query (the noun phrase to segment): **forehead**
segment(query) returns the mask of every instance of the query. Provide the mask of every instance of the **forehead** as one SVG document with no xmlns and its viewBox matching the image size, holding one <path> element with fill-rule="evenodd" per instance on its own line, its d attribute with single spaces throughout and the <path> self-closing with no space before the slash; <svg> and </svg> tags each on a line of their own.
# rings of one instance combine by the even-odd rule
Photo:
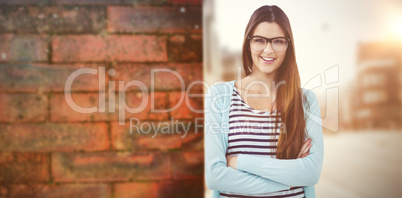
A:
<svg viewBox="0 0 402 198">
<path fill-rule="evenodd" d="M 252 36 L 262 36 L 267 38 L 280 37 L 284 37 L 285 35 L 285 34 L 281 27 L 276 23 L 263 22 L 259 24 L 256 27 Z"/>
</svg>

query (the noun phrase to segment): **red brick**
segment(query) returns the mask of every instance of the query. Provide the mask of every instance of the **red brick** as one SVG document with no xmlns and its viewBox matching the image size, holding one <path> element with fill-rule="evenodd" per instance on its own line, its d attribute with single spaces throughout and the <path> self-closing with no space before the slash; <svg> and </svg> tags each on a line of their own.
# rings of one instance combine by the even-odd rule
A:
<svg viewBox="0 0 402 198">
<path fill-rule="evenodd" d="M 204 171 L 204 152 L 202 151 L 196 151 L 190 152 L 186 151 L 188 152 L 173 152 L 172 155 L 172 171 L 173 179 L 203 179 Z"/>
<path fill-rule="evenodd" d="M 10 198 L 31 197 L 41 197 L 52 198 L 71 197 L 75 197 L 98 198 L 111 198 L 111 188 L 106 184 L 73 184 L 45 185 L 37 184 L 35 185 L 13 185 L 9 186 L 9 189 L 6 197 Z"/>
<path fill-rule="evenodd" d="M 183 63 L 179 64 L 173 63 L 169 63 L 165 64 L 154 64 L 150 65 L 142 64 L 120 64 L 115 67 L 116 75 L 112 77 L 115 82 L 116 80 L 116 86 L 118 81 L 122 81 L 126 84 L 131 81 L 136 80 L 142 82 L 146 86 L 148 90 L 152 90 L 151 89 L 152 82 L 154 85 L 154 90 L 183 90 L 184 91 L 188 89 L 190 84 L 196 81 L 200 81 L 202 83 L 203 79 L 203 72 L 202 64 L 194 63 Z M 196 84 L 189 89 L 191 90 L 203 90 L 203 84 Z M 126 90 L 141 90 L 137 87 L 133 86 Z M 166 69 L 170 72 L 161 71 L 157 71 L 157 69 Z M 154 73 L 154 80 L 151 79 L 152 70 Z M 183 86 L 181 85 L 180 78 L 183 80 L 184 84 Z M 179 74 L 178 78 L 175 74 Z"/>
<path fill-rule="evenodd" d="M 0 133 L 2 137 L 0 140 L 0 150 L 5 151 L 35 151 L 39 152 L 62 151 L 70 151 L 81 150 L 90 151 L 105 150 L 109 148 L 109 141 L 107 133 L 107 125 L 102 123 L 92 124 L 77 124 L 47 123 L 29 124 L 0 124 Z"/>
<path fill-rule="evenodd" d="M 151 101 L 154 100 L 155 110 L 160 110 L 167 109 L 168 99 L 167 93 L 163 92 L 153 92 L 153 99 L 151 93 L 148 93 L 148 100 L 144 103 L 144 107 L 142 110 L 140 107 L 144 94 L 137 92 L 129 92 L 125 94 L 125 99 L 124 101 L 128 108 L 134 109 L 137 108 L 142 111 L 132 113 L 124 109 L 124 103 L 119 104 L 120 102 L 118 93 L 114 95 L 115 107 L 113 112 L 109 107 L 110 100 L 109 97 L 109 93 L 106 93 L 105 98 L 105 112 L 100 112 L 99 103 L 99 93 L 72 93 L 71 96 L 75 104 L 83 108 L 88 108 L 95 107 L 97 108 L 96 112 L 90 113 L 82 113 L 75 110 L 68 104 L 64 94 L 51 94 L 50 106 L 50 117 L 51 121 L 66 121 L 70 122 L 87 121 L 115 121 L 119 119 L 121 109 L 124 113 L 124 118 L 122 114 L 122 120 L 129 120 L 132 118 L 154 120 L 166 120 L 168 117 L 168 112 L 153 112 L 151 108 Z"/>
<path fill-rule="evenodd" d="M 105 112 L 100 112 L 99 98 L 102 96 L 98 93 L 72 93 L 71 97 L 74 103 L 78 106 L 84 108 L 91 108 L 95 107 L 97 112 L 91 113 L 80 113 L 77 109 L 77 111 L 73 109 L 73 106 L 69 106 L 67 102 L 66 96 L 63 92 L 63 94 L 51 94 L 50 107 L 50 117 L 51 121 L 66 121 L 70 122 L 83 121 L 98 121 L 117 120 L 117 112 L 115 108 L 113 112 L 109 111 L 109 105 L 107 95 L 106 93 L 105 98 Z"/>
<path fill-rule="evenodd" d="M 0 93 L 0 122 L 16 122 L 23 121 L 21 122 L 29 121 L 31 122 L 44 121 L 48 115 L 47 110 L 48 103 L 47 96 L 38 94 L 18 94 L 4 93 Z"/>
<path fill-rule="evenodd" d="M 119 4 L 120 2 L 120 0 L 51 0 L 53 5 L 104 5 Z"/>
<path fill-rule="evenodd" d="M 46 32 L 51 33 L 98 33 L 105 29 L 106 25 L 106 12 L 104 6 L 95 6 L 97 5 L 85 6 L 76 5 L 74 6 L 66 6 L 48 7 L 46 12 L 48 20 L 48 24 L 49 28 Z"/>
<path fill-rule="evenodd" d="M 166 36 L 136 35 L 111 35 L 103 37 L 102 36 L 86 35 L 75 35 L 73 36 L 55 36 L 52 42 L 53 56 L 52 60 L 55 62 L 68 62 L 103 61 L 130 61 L 137 62 L 160 61 L 167 61 L 166 46 Z"/>
<path fill-rule="evenodd" d="M 151 111 L 151 104 L 152 100 L 154 101 L 155 105 L 155 110 L 160 110 L 167 109 L 167 94 L 163 92 L 153 92 L 154 96 L 151 95 L 151 93 L 147 93 L 148 95 L 148 99 L 145 103 L 144 101 L 145 107 L 142 111 L 136 113 L 132 113 L 127 111 L 125 111 L 125 116 L 124 120 L 129 120 L 132 118 L 142 119 L 159 120 L 165 120 L 169 117 L 167 112 L 162 112 L 160 113 Z M 141 110 L 140 106 L 145 95 L 146 94 L 144 94 L 140 92 L 133 92 L 129 93 L 124 94 L 126 99 L 125 101 L 127 106 L 133 109 L 138 108 Z M 120 106 L 118 111 L 124 107 Z M 118 100 L 115 101 L 118 102 Z M 118 106 L 117 103 L 116 106 Z M 118 104 L 121 105 L 123 104 Z"/>
<path fill-rule="evenodd" d="M 173 181 L 170 187 L 172 190 L 172 194 L 176 197 L 185 197 L 200 198 L 204 198 L 204 190 L 205 192 L 204 185 L 204 179 L 194 179 L 190 180 L 185 180 Z"/>
<path fill-rule="evenodd" d="M 172 183 L 170 182 L 135 182 L 131 183 L 116 183 L 114 186 L 114 191 L 115 197 L 123 198 L 142 197 L 156 198 L 157 197 L 178 197 L 173 194 L 172 193 Z"/>
<path fill-rule="evenodd" d="M 49 18 L 48 17 L 47 8 L 41 7 L 21 5 L 2 5 L 0 8 L 0 32 L 2 33 L 6 32 L 27 33 L 42 33 L 49 30 L 48 22 Z"/>
<path fill-rule="evenodd" d="M 130 134 L 130 123 L 128 122 L 123 125 L 119 125 L 118 122 L 112 123 L 112 145 L 114 149 L 123 150 L 155 150 L 184 149 L 188 150 L 193 149 L 199 150 L 203 148 L 203 133 L 202 129 L 195 130 L 195 123 L 186 122 L 166 121 L 154 122 L 133 120 L 132 123 L 133 126 Z M 151 126 L 160 127 L 159 130 L 150 129 Z M 169 126 L 169 130 L 165 129 Z"/>
<path fill-rule="evenodd" d="M 43 5 L 48 5 L 49 0 L 0 0 L 0 4 L 11 4 L 11 5 L 15 4 L 19 5 L 21 4 L 26 5 L 31 4 L 45 6 Z"/>
<path fill-rule="evenodd" d="M 185 197 L 204 198 L 204 188 L 203 179 L 193 179 L 191 180 L 170 181 L 164 182 L 143 182 L 121 183 L 116 183 L 114 186 L 115 192 L 115 197 L 123 198 L 140 197 L 152 197 L 150 198 L 157 197 Z"/>
<path fill-rule="evenodd" d="M 107 12 L 108 16 L 108 25 L 107 30 L 110 32 L 181 32 L 192 31 L 201 32 L 202 26 L 202 11 L 201 7 L 192 7 L 188 8 L 180 7 L 132 7 L 112 6 L 108 6 Z"/>
<path fill-rule="evenodd" d="M 176 5 L 202 5 L 202 0 L 169 0 L 168 2 L 171 4 Z"/>
<path fill-rule="evenodd" d="M 102 181 L 128 181 L 133 179 L 138 180 L 165 180 L 171 178 L 171 164 L 168 154 L 164 153 L 148 153 L 144 152 L 140 153 L 120 152 L 95 152 L 91 153 L 52 153 L 52 174 L 54 178 L 54 181 Z"/>
<path fill-rule="evenodd" d="M 49 174 L 48 170 L 49 168 L 48 164 L 50 160 L 47 156 L 47 154 L 37 153 L 12 153 L 2 152 L 0 155 L 0 183 L 6 184 L 19 183 L 31 184 L 37 182 L 45 182 L 49 180 Z"/>
<path fill-rule="evenodd" d="M 133 7 L 142 6 L 159 6 L 168 5 L 167 1 L 165 0 L 121 0 L 121 4 L 124 5 L 135 6 Z"/>
<path fill-rule="evenodd" d="M 203 96 L 191 96 L 187 94 L 184 92 L 175 91 L 169 93 L 169 108 L 171 109 L 170 116 L 174 118 L 175 119 L 185 119 L 202 118 L 203 116 Z"/>
<path fill-rule="evenodd" d="M 8 5 L 0 7 L 0 32 L 34 33 L 97 33 L 104 29 L 106 25 L 106 9 L 102 6 L 82 6 L 78 5 L 74 6 L 61 6 L 53 7 L 31 6 L 26 6 L 20 5 L 16 6 L 12 5 Z"/>
<path fill-rule="evenodd" d="M 0 62 L 15 61 L 47 61 L 48 51 L 48 45 L 47 38 L 43 36 L 33 35 L 20 35 L 4 34 L 0 34 Z M 1 30 L 1 24 L 0 27 Z"/>
<path fill-rule="evenodd" d="M 0 66 L 0 91 L 17 92 L 39 92 L 60 91 L 64 91 L 66 82 L 69 76 L 74 72 L 85 66 L 78 66 L 58 67 L 53 65 L 41 64 L 4 64 Z M 96 66 L 97 74 L 90 74 L 88 73 L 80 75 L 74 79 L 71 89 L 73 91 L 95 91 L 99 90 L 99 71 Z M 107 84 L 107 77 L 105 80 Z"/>
<path fill-rule="evenodd" d="M 171 62 L 202 62 L 202 36 L 200 35 L 195 34 L 193 35 L 175 35 L 169 38 L 168 41 L 168 50 L 167 48 L 169 60 Z"/>
</svg>

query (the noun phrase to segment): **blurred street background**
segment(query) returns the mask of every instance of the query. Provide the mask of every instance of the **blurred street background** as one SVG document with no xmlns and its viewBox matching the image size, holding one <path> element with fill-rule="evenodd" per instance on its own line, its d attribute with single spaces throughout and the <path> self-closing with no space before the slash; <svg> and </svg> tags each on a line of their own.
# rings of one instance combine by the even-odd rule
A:
<svg viewBox="0 0 402 198">
<path fill-rule="evenodd" d="M 317 197 L 374 197 L 401 197 L 402 175 L 402 31 L 402 2 L 397 0 L 373 1 L 356 0 L 352 1 L 341 0 L 337 1 L 320 0 L 292 1 L 263 0 L 249 1 L 234 0 L 229 3 L 221 0 L 205 0 L 203 6 L 204 38 L 204 78 L 210 85 L 219 80 L 228 81 L 244 77 L 241 59 L 241 49 L 246 25 L 254 10 L 264 5 L 278 5 L 287 15 L 291 23 L 296 51 L 296 58 L 303 88 L 313 91 L 319 99 L 323 126 L 325 150 L 323 170 L 320 180 L 316 187 Z M 210 196 L 210 191 L 206 189 L 206 197 Z"/>
</svg>

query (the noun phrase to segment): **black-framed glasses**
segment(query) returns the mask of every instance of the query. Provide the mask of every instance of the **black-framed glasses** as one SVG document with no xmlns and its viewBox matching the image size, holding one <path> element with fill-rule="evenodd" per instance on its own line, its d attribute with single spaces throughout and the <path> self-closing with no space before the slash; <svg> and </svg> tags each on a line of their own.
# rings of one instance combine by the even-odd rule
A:
<svg viewBox="0 0 402 198">
<path fill-rule="evenodd" d="M 257 51 L 261 51 L 264 50 L 268 42 L 270 42 L 274 51 L 277 52 L 281 52 L 286 50 L 288 46 L 290 39 L 285 37 L 281 37 L 267 38 L 259 36 L 251 36 L 253 37 L 248 36 L 247 38 L 250 40 L 250 44 L 251 48 Z"/>
</svg>

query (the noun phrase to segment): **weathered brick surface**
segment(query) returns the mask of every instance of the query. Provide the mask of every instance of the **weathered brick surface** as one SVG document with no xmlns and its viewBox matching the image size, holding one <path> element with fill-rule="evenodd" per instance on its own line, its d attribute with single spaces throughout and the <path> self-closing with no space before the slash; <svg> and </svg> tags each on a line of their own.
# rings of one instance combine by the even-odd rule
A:
<svg viewBox="0 0 402 198">
<path fill-rule="evenodd" d="M 101 31 L 105 28 L 106 24 L 106 12 L 104 6 L 79 6 L 75 5 L 73 6 L 66 6 L 50 7 L 47 11 L 48 23 L 49 29 L 45 32 L 54 33 L 97 33 Z"/>
<path fill-rule="evenodd" d="M 49 0 L 0 0 L 0 4 L 1 4 L 5 5 L 3 4 L 16 5 L 32 5 L 45 6 L 49 4 Z"/>
<path fill-rule="evenodd" d="M 188 8 L 182 7 L 134 7 L 112 6 L 108 6 L 108 31 L 111 32 L 182 32 L 194 30 L 200 30 L 202 25 L 202 12 L 200 7 L 192 7 Z"/>
<path fill-rule="evenodd" d="M 72 93 L 71 95 L 73 103 L 79 107 L 84 108 L 96 108 L 94 112 L 90 113 L 88 109 L 79 109 L 67 103 L 66 95 L 64 93 L 58 94 L 51 94 L 50 107 L 50 120 L 58 122 L 60 121 L 67 122 L 94 121 L 115 121 L 121 118 L 123 120 L 137 119 L 158 120 L 163 120 L 168 119 L 168 112 L 153 112 L 156 110 L 168 110 L 168 95 L 164 92 L 159 92 L 147 93 L 149 99 L 142 101 L 146 94 L 139 92 L 126 92 L 124 98 L 120 103 L 120 97 L 119 93 L 114 94 L 114 98 L 113 100 L 109 98 L 109 93 L 106 93 L 105 98 L 105 112 L 100 112 L 99 100 L 101 96 L 100 93 Z M 113 102 L 114 99 L 114 108 L 109 108 L 109 104 Z M 154 101 L 154 110 L 152 108 L 152 101 Z M 130 109 L 136 112 L 130 112 L 129 109 Z M 124 111 L 124 115 L 119 113 Z"/>
<path fill-rule="evenodd" d="M 105 28 L 106 22 L 106 17 L 105 8 L 102 6 L 69 6 L 47 7 L 26 6 L 20 5 L 4 6 L 0 7 L 0 32 L 33 33 L 95 33 L 100 31 Z"/>
<path fill-rule="evenodd" d="M 202 5 L 202 0 L 168 0 L 169 3 L 176 5 Z"/>
<path fill-rule="evenodd" d="M 112 144 L 114 149 L 123 150 L 169 150 L 174 149 L 193 150 L 199 150 L 203 148 L 203 131 L 201 126 L 196 131 L 195 123 L 189 122 L 184 122 L 175 120 L 155 122 L 136 120 L 132 120 L 131 125 L 129 121 L 120 126 L 118 122 L 113 123 L 111 128 L 112 132 Z"/>
<path fill-rule="evenodd" d="M 170 114 L 174 119 L 187 119 L 202 118 L 204 114 L 203 113 L 203 94 L 185 93 L 187 92 L 185 92 L 174 91 L 169 93 L 169 102 L 171 111 Z"/>
<path fill-rule="evenodd" d="M 3 185 L 15 183 L 28 184 L 32 184 L 36 182 L 45 182 L 49 180 L 49 174 L 48 169 L 49 159 L 47 154 L 41 153 L 18 153 L 0 152 L 0 186 Z"/>
<path fill-rule="evenodd" d="M 173 152 L 172 155 L 172 174 L 174 179 L 202 179 L 204 174 L 204 152 L 202 151 L 196 151 L 190 152 L 186 151 L 188 152 Z"/>
<path fill-rule="evenodd" d="M 146 94 L 139 92 L 125 93 L 125 102 L 128 108 L 131 108 L 134 112 L 125 111 L 125 116 L 121 118 L 125 120 L 129 120 L 132 118 L 140 119 L 157 120 L 164 120 L 168 118 L 168 112 L 156 112 L 151 109 L 152 101 L 154 104 L 154 110 L 162 110 L 167 109 L 168 105 L 167 106 L 168 98 L 167 93 L 163 92 L 159 92 L 147 93 L 148 97 L 148 101 L 144 99 L 144 102 L 142 102 L 144 97 L 146 97 Z M 119 100 L 116 100 L 116 106 L 118 106 L 119 113 L 121 109 L 124 109 L 123 103 L 119 104 Z M 119 96 L 115 98 L 120 98 Z M 119 117 L 120 120 L 120 114 Z"/>
<path fill-rule="evenodd" d="M 202 35 L 196 34 L 192 34 L 194 35 L 187 36 L 181 35 L 177 35 L 173 36 L 168 39 L 168 51 L 169 61 L 174 62 L 202 62 Z"/>
<path fill-rule="evenodd" d="M 7 187 L 6 197 L 11 198 L 31 197 L 38 198 L 42 197 L 45 198 L 51 198 L 74 197 L 99 198 L 111 198 L 111 188 L 106 184 L 75 184 L 43 185 L 37 184 L 39 185 L 12 185 Z"/>
<path fill-rule="evenodd" d="M 95 61 L 132 61 L 136 62 L 161 61 L 167 61 L 166 44 L 166 36 L 136 35 L 133 36 L 129 35 L 113 35 L 102 37 L 103 36 L 83 35 L 77 35 L 75 36 L 60 36 L 54 37 L 52 42 L 53 54 L 52 60 L 55 62 L 72 62 Z"/>
<path fill-rule="evenodd" d="M 47 37 L 43 36 L 35 35 L 20 35 L 4 34 L 0 34 L 0 62 L 14 61 L 47 61 L 48 53 L 48 41 Z M 1 24 L 0 29 L 2 29 Z"/>
<path fill-rule="evenodd" d="M 66 95 L 63 93 L 59 94 L 51 94 L 50 107 L 50 120 L 53 121 L 74 122 L 81 121 L 101 121 L 116 120 L 117 115 L 117 111 L 111 112 L 109 111 L 108 106 L 107 93 L 104 97 L 105 103 L 104 104 L 105 108 L 105 112 L 100 112 L 101 110 L 99 100 L 104 100 L 99 97 L 103 97 L 101 93 L 72 93 L 71 96 L 72 101 L 71 102 L 81 108 L 86 108 L 84 109 L 79 109 L 74 106 L 70 106 L 67 101 Z M 93 113 L 89 113 L 90 108 L 97 110 Z"/>
<path fill-rule="evenodd" d="M 121 4 L 124 5 L 137 7 L 140 6 L 161 6 L 168 5 L 168 0 L 121 0 Z"/>
<path fill-rule="evenodd" d="M 164 182 L 144 182 L 122 183 L 115 183 L 114 188 L 115 196 L 121 198 L 143 197 L 161 197 L 159 198 L 168 197 L 175 197 L 172 193 L 172 183 L 163 181 Z"/>
<path fill-rule="evenodd" d="M 0 93 L 0 122 L 37 122 L 44 121 L 47 117 L 48 113 L 47 110 L 48 104 L 48 100 L 46 95 L 36 94 L 10 94 Z"/>
<path fill-rule="evenodd" d="M 203 127 L 202 0 L 0 0 L 0 197 L 48 197 L 52 198 L 61 197 L 204 197 L 203 176 Z M 98 107 L 93 113 L 79 112 L 67 103 L 65 94 L 70 92 L 74 103 L 81 107 Z M 144 84 L 144 94 L 138 86 L 131 86 L 125 90 L 119 89 L 120 82 L 126 85 L 135 82 Z M 81 72 L 72 82 L 71 88 L 67 86 L 67 79 Z M 142 103 L 145 98 L 144 108 L 136 112 L 130 112 Z M 103 94 L 105 98 L 105 112 L 101 111 Z M 136 126 L 129 126 L 131 119 Z M 155 75 L 151 78 L 152 70 Z"/>
<path fill-rule="evenodd" d="M 120 2 L 120 0 L 51 0 L 52 4 L 55 5 L 104 5 L 119 4 Z"/>
<path fill-rule="evenodd" d="M 35 33 L 44 32 L 49 30 L 48 21 L 47 7 L 39 7 L 20 5 L 13 5 L 9 6 L 5 5 L 0 7 L 0 32 L 2 33 L 6 32 L 29 33 Z"/>
<path fill-rule="evenodd" d="M 17 92 L 38 92 L 61 91 L 65 91 L 65 85 L 68 78 L 72 73 L 83 68 L 75 67 L 58 67 L 53 65 L 41 64 L 0 64 L 0 91 Z M 99 90 L 99 71 L 98 74 L 91 74 L 87 73 L 80 75 L 73 80 L 71 90 L 76 91 L 94 91 Z"/>
<path fill-rule="evenodd" d="M 204 186 L 203 179 L 195 179 L 193 180 L 192 180 L 172 181 L 171 187 L 174 197 L 181 198 L 191 197 L 196 198 L 203 198 L 204 196 Z"/>
<path fill-rule="evenodd" d="M 55 181 L 128 181 L 133 179 L 136 180 L 165 180 L 171 178 L 171 165 L 169 157 L 167 153 L 144 152 L 140 153 L 122 152 L 96 152 L 92 153 L 52 153 L 52 174 Z"/>
<path fill-rule="evenodd" d="M 119 64 L 115 66 L 116 75 L 111 78 L 116 82 L 120 81 L 124 81 L 126 83 L 135 80 L 142 82 L 146 86 L 147 90 L 151 90 L 153 84 L 154 90 L 183 90 L 184 91 L 190 88 L 190 90 L 198 90 L 201 92 L 203 87 L 201 83 L 193 86 L 189 87 L 191 83 L 198 81 L 202 81 L 203 77 L 202 72 L 202 64 L 194 63 L 169 63 L 165 64 L 154 64 L 150 65 L 146 64 Z M 140 90 L 140 87 L 132 86 L 126 90 Z M 152 78 L 152 73 L 154 74 L 154 78 Z M 180 84 L 182 80 L 184 84 Z"/>
<path fill-rule="evenodd" d="M 29 152 L 33 151 L 38 152 L 61 151 L 76 151 L 80 150 L 89 151 L 105 150 L 109 148 L 109 142 L 107 132 L 107 125 L 103 123 L 91 124 L 70 124 L 54 123 L 34 124 L 30 124 L 0 124 L 0 151 L 10 151 Z"/>
<path fill-rule="evenodd" d="M 180 181 L 172 181 L 164 182 L 166 181 L 156 182 L 139 182 L 121 183 L 117 183 L 114 185 L 115 193 L 115 197 L 123 198 L 140 197 L 150 197 L 169 198 L 173 197 L 178 198 L 184 198 L 189 197 L 200 198 L 204 197 L 203 180 L 184 180 Z"/>
</svg>

